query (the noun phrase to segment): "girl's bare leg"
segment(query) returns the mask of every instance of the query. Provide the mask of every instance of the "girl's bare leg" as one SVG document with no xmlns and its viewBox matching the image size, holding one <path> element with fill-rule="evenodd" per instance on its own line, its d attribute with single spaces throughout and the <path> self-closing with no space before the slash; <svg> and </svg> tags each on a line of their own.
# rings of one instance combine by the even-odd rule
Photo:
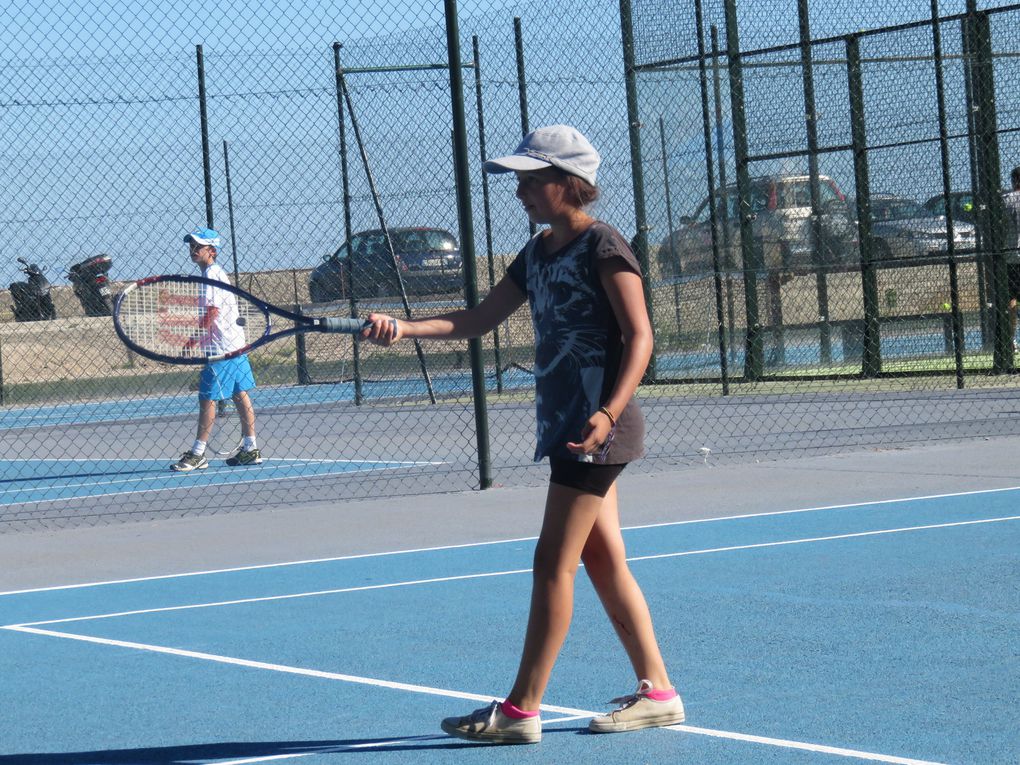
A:
<svg viewBox="0 0 1020 765">
<path fill-rule="evenodd" d="M 542 529 L 536 547 L 533 572 L 533 586 L 530 611 L 522 657 L 516 680 L 507 698 L 511 703 L 524 710 L 538 710 L 555 661 L 565 639 L 572 617 L 574 581 L 582 551 L 603 504 L 601 497 L 556 484 L 550 484 Z"/>
<path fill-rule="evenodd" d="M 642 592 L 630 571 L 619 523 L 616 484 L 614 483 L 604 499 L 601 509 L 584 546 L 581 556 L 586 571 L 627 653 L 638 679 L 648 679 L 656 689 L 665 690 L 671 686 L 655 635 L 649 610 Z"/>
</svg>

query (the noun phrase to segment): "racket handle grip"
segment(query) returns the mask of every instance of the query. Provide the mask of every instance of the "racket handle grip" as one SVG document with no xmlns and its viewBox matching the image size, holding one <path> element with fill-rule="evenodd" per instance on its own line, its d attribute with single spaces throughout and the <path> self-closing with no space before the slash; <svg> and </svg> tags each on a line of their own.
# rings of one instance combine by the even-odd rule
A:
<svg viewBox="0 0 1020 765">
<path fill-rule="evenodd" d="M 359 334 L 364 328 L 371 326 L 370 322 L 360 319 L 332 317 L 322 317 L 320 325 L 323 331 L 333 333 Z"/>
</svg>

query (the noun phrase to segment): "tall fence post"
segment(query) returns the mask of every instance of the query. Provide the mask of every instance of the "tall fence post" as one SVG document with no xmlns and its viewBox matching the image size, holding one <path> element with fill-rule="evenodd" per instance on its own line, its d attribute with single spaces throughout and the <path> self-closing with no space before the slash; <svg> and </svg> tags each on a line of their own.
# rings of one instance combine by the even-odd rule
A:
<svg viewBox="0 0 1020 765">
<path fill-rule="evenodd" d="M 632 241 L 635 254 L 646 277 L 643 281 L 648 314 L 653 327 L 655 326 L 653 293 L 651 287 L 651 274 L 648 241 L 648 228 L 644 191 L 643 164 L 641 148 L 641 125 L 638 106 L 637 77 L 635 64 L 632 7 L 630 0 L 620 0 L 620 15 L 629 138 L 636 233 Z M 646 374 L 647 379 L 654 380 L 658 377 L 657 350 L 653 350 Z"/>
<path fill-rule="evenodd" d="M 211 171 L 211 157 L 208 124 L 207 101 L 203 47 L 200 43 L 196 48 L 196 57 L 198 80 L 200 116 L 200 124 L 202 147 L 206 218 L 206 227 L 215 228 L 214 221 Z"/>
<path fill-rule="evenodd" d="M 722 391 L 723 396 L 729 395 L 729 380 L 725 322 L 723 308 L 723 289 L 721 273 L 720 238 L 716 193 L 716 184 L 713 163 L 712 137 L 708 95 L 708 82 L 705 58 L 704 28 L 702 0 L 695 0 L 696 32 L 698 40 L 699 86 L 701 101 L 702 123 L 709 205 L 712 247 L 713 278 L 716 312 L 716 324 Z M 724 189 L 722 199 L 726 198 Z"/>
<path fill-rule="evenodd" d="M 341 275 L 341 285 L 346 281 L 350 313 L 353 318 L 358 318 L 358 308 L 354 288 L 354 261 L 350 247 L 353 236 L 353 230 L 351 212 L 351 200 L 347 151 L 345 117 L 340 56 L 340 50 L 342 46 L 339 42 L 334 42 L 333 47 L 336 96 L 337 104 L 339 149 L 341 169 L 342 201 L 345 241 L 348 246 L 348 255 L 345 269 Z M 355 337 L 351 339 L 354 389 L 354 401 L 357 406 L 364 402 L 363 383 L 361 372 L 359 339 Z"/>
<path fill-rule="evenodd" d="M 963 361 L 964 332 L 959 297 L 958 267 L 956 257 L 954 212 L 951 201 L 951 189 L 950 160 L 943 69 L 943 59 L 938 0 L 931 0 L 932 38 L 934 56 L 936 91 L 939 121 L 939 141 L 944 213 L 946 220 L 948 265 L 950 280 L 950 301 L 952 328 L 952 340 L 957 389 L 963 389 L 965 384 Z"/>
<path fill-rule="evenodd" d="M 977 153 L 975 105 L 973 83 L 974 60 L 972 26 L 967 16 L 960 25 L 966 122 L 967 126 L 968 154 L 972 199 L 974 203 L 977 253 L 976 263 L 979 311 L 982 350 L 987 352 L 992 350 L 994 343 L 994 318 L 991 309 L 991 267 L 983 255 L 985 248 L 982 238 L 984 231 L 982 220 L 983 213 L 978 207 L 977 179 L 979 174 Z M 968 14 L 973 10 L 973 4 L 968 4 Z"/>
<path fill-rule="evenodd" d="M 818 310 L 820 325 L 820 352 L 822 364 L 831 364 L 832 357 L 830 312 L 827 279 L 827 264 L 822 249 L 824 240 L 821 217 L 822 213 L 819 183 L 817 123 L 817 113 L 814 87 L 809 10 L 809 0 L 798 0 L 798 11 L 802 73 L 810 191 L 812 252 L 815 270 Z"/>
<path fill-rule="evenodd" d="M 472 37 L 472 59 L 473 63 L 477 118 L 479 135 L 479 152 L 480 162 L 483 166 L 487 158 L 481 72 L 479 39 L 477 35 Z M 485 231 L 488 284 L 490 291 L 495 284 L 494 252 L 492 232 L 488 174 L 482 171 L 482 182 L 483 222 Z M 493 329 L 493 347 L 497 394 L 503 392 L 503 369 L 499 326 Z"/>
<path fill-rule="evenodd" d="M 478 296 L 468 150 L 468 144 L 461 69 L 461 60 L 456 0 L 445 0 L 446 30 L 454 141 L 454 164 L 458 213 L 464 274 L 466 303 L 469 308 L 478 305 Z M 476 441 L 478 453 L 479 487 L 484 490 L 492 486 L 492 471 L 487 413 L 487 396 L 484 373 L 484 364 L 480 337 L 469 340 L 472 388 L 476 426 Z"/>
<path fill-rule="evenodd" d="M 667 227 L 667 234 L 666 238 L 669 255 L 670 269 L 663 275 L 672 280 L 675 319 L 678 343 L 682 333 L 682 321 L 680 279 L 683 273 L 682 266 L 676 251 L 672 210 L 672 198 L 667 146 L 666 141 L 664 120 L 661 114 L 658 119 L 660 142 Z M 658 260 L 662 262 L 661 253 Z"/>
<path fill-rule="evenodd" d="M 516 70 L 517 74 L 519 111 L 522 137 L 530 131 L 530 123 L 527 90 L 527 83 L 525 66 L 522 21 L 520 17 L 515 17 L 513 21 L 514 31 Z M 529 218 L 528 225 L 530 236 L 534 236 L 537 230 L 536 224 Z"/>
<path fill-rule="evenodd" d="M 861 65 L 858 36 L 851 35 L 846 38 L 847 73 L 855 186 L 856 213 L 860 256 L 864 321 L 862 364 L 861 375 L 867 378 L 876 376 L 882 369 L 879 326 L 879 303 L 876 265 L 874 261 L 871 231 L 870 184 L 867 150 L 864 99 Z"/>
<path fill-rule="evenodd" d="M 725 0 L 725 18 L 727 41 L 727 54 L 738 203 L 738 216 L 740 235 L 740 245 L 744 282 L 746 325 L 744 375 L 747 380 L 756 381 L 762 378 L 764 370 L 764 346 L 759 314 L 757 275 L 763 266 L 761 249 L 755 246 L 752 228 L 753 216 L 750 203 L 750 185 L 743 81 L 736 4 L 736 0 Z"/>
<path fill-rule="evenodd" d="M 1013 368 L 1013 342 L 1010 331 L 1007 276 L 1004 248 L 1004 209 L 1001 194 L 1001 178 L 995 98 L 994 73 L 991 44 L 991 27 L 987 12 L 977 12 L 974 0 L 968 0 L 968 12 L 964 23 L 968 26 L 969 38 L 968 50 L 972 59 L 970 70 L 973 99 L 975 155 L 976 159 L 975 198 L 983 251 L 980 255 L 988 259 L 991 266 L 991 295 L 994 337 L 992 371 L 996 374 L 1009 373 Z"/>
<path fill-rule="evenodd" d="M 228 146 L 228 142 L 223 140 L 223 151 L 226 189 L 227 195 L 228 220 L 230 228 L 232 261 L 235 284 L 239 284 L 239 275 L 238 258 L 236 240 L 236 230 L 232 194 L 232 187 Z"/>
<path fill-rule="evenodd" d="M 711 48 L 712 52 L 713 90 L 718 174 L 718 188 L 723 194 L 721 234 L 724 257 L 726 306 L 726 313 L 728 329 L 728 343 L 730 359 L 735 361 L 736 355 L 735 319 L 733 264 L 731 260 L 732 244 L 730 240 L 729 207 L 725 202 L 725 192 L 727 185 L 727 171 L 726 162 L 719 60 L 721 55 L 718 38 L 718 26 L 712 25 L 710 29 Z"/>
</svg>

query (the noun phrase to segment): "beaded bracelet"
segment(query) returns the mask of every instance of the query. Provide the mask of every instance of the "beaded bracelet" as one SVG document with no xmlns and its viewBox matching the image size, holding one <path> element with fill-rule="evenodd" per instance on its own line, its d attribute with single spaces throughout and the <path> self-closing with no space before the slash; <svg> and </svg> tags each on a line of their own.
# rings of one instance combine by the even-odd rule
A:
<svg viewBox="0 0 1020 765">
<path fill-rule="evenodd" d="M 614 415 L 610 411 L 606 406 L 601 406 L 598 411 L 602 413 L 610 420 L 611 426 L 615 427 L 616 423 L 616 419 Z"/>
</svg>

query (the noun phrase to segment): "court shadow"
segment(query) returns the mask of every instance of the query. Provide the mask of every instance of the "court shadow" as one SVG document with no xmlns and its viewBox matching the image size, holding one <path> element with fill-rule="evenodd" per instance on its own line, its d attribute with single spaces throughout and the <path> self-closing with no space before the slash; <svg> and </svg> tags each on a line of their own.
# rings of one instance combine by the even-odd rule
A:
<svg viewBox="0 0 1020 765">
<path fill-rule="evenodd" d="M 210 761 L 290 755 L 419 750 L 433 748 L 447 748 L 450 738 L 442 734 L 438 735 L 314 741 L 249 742 L 224 742 L 220 743 L 71 752 L 46 752 L 0 755 L 0 765 L 191 765 L 197 761 Z"/>
</svg>

